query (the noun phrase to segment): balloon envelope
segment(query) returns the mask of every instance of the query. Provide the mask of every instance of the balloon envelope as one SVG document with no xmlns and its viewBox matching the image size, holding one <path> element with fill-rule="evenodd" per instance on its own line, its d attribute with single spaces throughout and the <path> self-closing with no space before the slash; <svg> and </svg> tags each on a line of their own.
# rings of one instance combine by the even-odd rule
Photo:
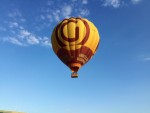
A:
<svg viewBox="0 0 150 113">
<path fill-rule="evenodd" d="M 97 28 L 95 27 L 93 23 L 88 20 L 84 18 L 75 18 L 71 17 L 73 18 L 65 19 L 58 24 L 54 29 L 51 37 L 52 47 L 55 53 L 61 61 L 69 67 L 72 71 L 73 72 L 72 77 L 76 77 L 78 76 L 76 72 L 85 64 L 90 60 L 95 53 L 97 49 L 99 44 L 100 38 Z"/>
</svg>

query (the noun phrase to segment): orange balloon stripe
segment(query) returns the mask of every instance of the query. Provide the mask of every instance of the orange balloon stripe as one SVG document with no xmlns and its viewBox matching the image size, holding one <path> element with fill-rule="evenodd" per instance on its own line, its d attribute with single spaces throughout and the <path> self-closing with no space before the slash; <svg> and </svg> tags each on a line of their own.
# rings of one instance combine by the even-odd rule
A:
<svg viewBox="0 0 150 113">
<path fill-rule="evenodd" d="M 55 31 L 56 39 L 58 43 L 61 47 L 66 46 L 66 45 L 59 40 L 58 31 L 58 30 L 61 25 L 61 23 L 58 25 L 57 26 Z"/>
<path fill-rule="evenodd" d="M 77 23 L 77 21 L 81 21 L 83 22 L 86 28 L 86 32 L 85 36 L 81 42 L 77 44 L 84 45 L 85 44 L 89 37 L 90 32 L 90 28 L 87 22 L 84 20 L 80 18 L 77 18 L 76 17 L 76 21 L 72 20 L 69 20 L 68 18 L 68 22 L 62 23 L 65 21 L 63 21 L 58 25 L 57 25 L 55 33 L 56 37 L 56 39 L 58 43 L 61 47 L 66 46 L 60 39 L 61 38 L 64 40 L 70 42 L 68 43 L 73 42 L 79 39 L 80 38 L 82 37 L 79 37 L 79 27 L 76 27 L 75 32 L 76 36 L 75 34 L 75 38 L 66 37 L 63 32 L 64 25 L 65 27 L 68 23 L 69 25 L 69 22 L 73 22 Z M 59 29 L 61 33 L 61 37 L 58 36 L 58 35 Z M 77 20 L 77 19 L 81 19 L 79 20 Z M 67 20 L 66 18 L 65 20 Z"/>
<path fill-rule="evenodd" d="M 94 55 L 92 51 L 88 47 L 84 46 L 83 45 L 80 49 L 72 50 L 71 49 L 69 53 L 69 51 L 62 48 L 58 50 L 57 55 L 62 62 L 68 66 L 70 66 L 70 64 L 74 63 L 78 63 L 82 65 L 83 65 L 89 61 L 89 58 L 90 60 L 93 55 Z M 87 50 L 88 52 L 88 57 L 87 54 Z M 74 54 L 76 55 L 73 55 Z"/>
<path fill-rule="evenodd" d="M 61 33 L 61 37 L 62 35 L 63 40 L 71 42 L 73 42 L 79 39 L 79 27 L 76 27 L 75 32 L 76 36 L 75 34 L 75 38 L 70 38 L 65 36 L 63 32 L 63 28 L 68 24 L 71 22 L 77 23 L 77 19 L 76 21 L 72 20 L 68 20 L 67 22 L 63 23 L 61 27 L 60 26 Z"/>
</svg>

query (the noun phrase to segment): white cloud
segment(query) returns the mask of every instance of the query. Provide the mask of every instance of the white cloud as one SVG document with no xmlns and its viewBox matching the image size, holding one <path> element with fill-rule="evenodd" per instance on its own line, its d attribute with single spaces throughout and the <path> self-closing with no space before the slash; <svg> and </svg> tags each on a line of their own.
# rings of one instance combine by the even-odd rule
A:
<svg viewBox="0 0 150 113">
<path fill-rule="evenodd" d="M 80 15 L 78 16 L 85 17 L 83 16 L 88 16 L 90 12 L 88 11 L 90 10 L 84 9 L 80 9 Z"/>
<path fill-rule="evenodd" d="M 78 0 L 72 0 L 72 2 L 76 2 Z"/>
<path fill-rule="evenodd" d="M 35 35 L 31 35 L 28 37 L 26 37 L 26 41 L 27 39 L 28 44 L 33 45 L 35 44 L 39 44 L 39 39 L 34 36 Z"/>
<path fill-rule="evenodd" d="M 20 25 L 16 22 L 10 22 L 9 25 L 10 28 L 14 28 L 19 26 Z"/>
<path fill-rule="evenodd" d="M 32 34 L 28 31 L 24 29 L 22 30 L 20 30 L 20 34 L 23 38 L 24 37 L 31 35 Z"/>
<path fill-rule="evenodd" d="M 31 33 L 29 34 L 31 35 L 22 35 L 22 36 L 19 34 L 15 36 L 17 37 L 7 37 L 3 39 L 3 41 L 11 43 L 15 45 L 26 47 L 32 45 L 39 45 L 43 46 L 52 47 L 50 42 L 50 38 L 46 37 L 47 36 L 41 37 L 37 36 Z"/>
<path fill-rule="evenodd" d="M 51 25 L 55 22 L 57 22 L 57 23 L 61 20 L 65 18 L 68 18 L 73 16 L 77 17 L 75 16 L 87 17 L 90 13 L 90 12 L 87 7 L 86 4 L 88 4 L 88 0 L 70 0 L 67 2 L 63 1 L 61 2 L 58 0 L 54 0 L 56 1 L 49 0 L 46 4 L 46 5 L 41 8 L 40 9 L 40 13 L 37 20 L 38 22 L 36 23 L 40 22 L 42 24 L 38 24 L 36 27 L 36 30 L 40 31 L 43 30 Z"/>
<path fill-rule="evenodd" d="M 87 4 L 88 2 L 88 0 L 82 0 L 83 5 L 84 4 Z"/>
<path fill-rule="evenodd" d="M 45 16 L 44 15 L 40 15 L 40 18 L 43 20 L 45 20 Z"/>
<path fill-rule="evenodd" d="M 102 1 L 102 5 L 106 7 L 109 6 L 113 6 L 111 7 L 117 8 L 123 5 L 127 5 L 126 1 L 124 0 L 100 0 Z M 130 0 L 133 4 L 137 4 L 143 0 Z"/>
<path fill-rule="evenodd" d="M 150 61 L 150 57 L 146 57 L 142 60 L 146 61 Z"/>
<path fill-rule="evenodd" d="M 70 16 L 72 12 L 72 8 L 71 5 L 65 5 L 62 7 L 62 11 L 61 11 L 64 17 L 69 17 Z"/>
<path fill-rule="evenodd" d="M 14 30 L 10 30 L 11 33 L 15 35 L 16 33 L 16 31 Z"/>
<path fill-rule="evenodd" d="M 55 14 L 54 17 L 56 21 L 59 21 L 60 20 L 60 16 L 57 14 Z"/>
<path fill-rule="evenodd" d="M 48 6 L 52 5 L 53 3 L 54 2 L 49 0 L 47 3 Z"/>
<path fill-rule="evenodd" d="M 103 6 L 108 7 L 106 6 L 111 6 L 115 8 L 118 8 L 121 4 L 121 0 L 104 0 L 103 2 Z"/>
<path fill-rule="evenodd" d="M 30 32 L 24 28 L 22 26 L 20 30 L 20 27 L 18 32 L 15 32 L 15 35 L 13 32 L 13 36 L 10 36 L 3 39 L 3 41 L 11 43 L 15 45 L 24 46 L 24 47 L 32 45 L 39 45 L 44 46 L 51 47 L 50 39 L 47 37 L 46 36 L 42 37 L 36 35 L 31 32 Z"/>
<path fill-rule="evenodd" d="M 36 38 L 36 36 L 32 33 L 27 30 L 23 29 L 24 30 L 20 30 L 20 34 L 18 35 L 18 39 L 19 38 L 27 43 L 27 44 L 32 45 L 39 44 L 40 43 L 38 38 Z"/>
<path fill-rule="evenodd" d="M 90 13 L 89 9 L 88 9 L 86 4 L 87 4 L 91 1 L 89 0 L 70 0 L 66 2 L 64 1 L 60 2 L 60 0 L 54 0 L 56 1 L 50 0 L 47 1 L 43 7 L 38 9 L 38 18 L 37 20 L 37 17 L 33 18 L 33 21 L 36 20 L 36 22 L 31 22 L 35 24 L 33 24 L 30 27 L 30 23 L 27 23 L 26 18 L 24 18 L 21 12 L 16 8 L 12 9 L 9 14 L 6 15 L 10 18 L 8 20 L 4 20 L 3 24 L 4 23 L 7 27 L 5 28 L 2 26 L 0 26 L 0 31 L 3 32 L 7 30 L 8 31 L 8 35 L 5 36 L 4 41 L 7 42 L 17 45 L 22 46 L 36 45 L 47 46 L 51 47 L 50 38 L 49 38 L 46 36 L 41 36 L 35 33 L 37 27 L 38 30 L 49 29 L 52 24 L 61 20 L 61 19 L 68 18 L 71 16 L 76 16 L 87 17 Z M 123 5 L 125 0 L 100 0 L 98 1 L 102 1 L 102 5 L 106 7 L 109 6 L 116 8 L 117 8 Z M 136 4 L 142 1 L 143 0 L 127 0 L 135 4 Z M 146 61 L 150 61 L 150 57 L 143 57 L 143 60 Z M 32 28 L 33 26 L 34 25 L 35 26 L 34 31 L 30 31 L 26 28 Z"/>
<path fill-rule="evenodd" d="M 11 10 L 9 14 L 7 14 L 7 15 L 9 19 L 5 22 L 8 33 L 9 34 L 4 37 L 8 37 L 10 38 L 5 38 L 5 41 L 16 45 L 22 46 L 39 45 L 43 46 L 47 46 L 51 47 L 50 38 L 49 38 L 46 36 L 41 36 L 38 34 L 36 34 L 36 31 L 40 31 L 42 30 L 49 29 L 52 24 L 61 20 L 62 19 L 71 17 L 72 15 L 75 16 L 80 16 L 85 17 L 89 15 L 90 13 L 90 11 L 86 8 L 86 4 L 88 4 L 88 0 L 72 0 L 65 2 L 61 2 L 58 0 L 54 1 L 50 0 L 48 0 L 42 8 L 41 7 L 37 10 L 41 12 L 39 12 L 37 17 L 35 17 L 35 21 L 37 21 L 32 23 L 34 24 L 26 23 L 30 21 L 27 21 L 23 16 L 23 15 L 19 9 L 15 8 Z M 0 26 L 0 31 L 6 31 L 6 29 L 1 27 Z M 32 28 L 35 30 L 33 31 L 29 31 L 28 28 Z M 34 29 L 33 27 L 34 25 Z"/>
<path fill-rule="evenodd" d="M 150 61 L 150 54 L 142 54 L 144 55 L 139 55 L 139 60 L 142 61 Z"/>
<path fill-rule="evenodd" d="M 22 30 L 25 28 L 23 26 L 19 26 L 19 29 Z"/>
<path fill-rule="evenodd" d="M 18 27 L 18 23 L 16 22 L 14 22 L 13 25 L 17 27 Z"/>
<path fill-rule="evenodd" d="M 21 17 L 22 15 L 18 9 L 16 8 L 17 9 L 13 9 L 12 12 L 11 12 L 7 15 L 12 18 Z"/>
<path fill-rule="evenodd" d="M 20 9 L 19 11 L 16 7 L 15 9 L 12 9 L 8 15 L 6 16 L 8 16 L 10 20 L 6 20 L 6 23 L 9 23 L 9 27 L 12 28 L 19 27 L 20 22 L 21 23 L 25 23 L 26 21 L 25 17 L 24 19 L 23 17 L 20 11 Z"/>
<path fill-rule="evenodd" d="M 46 16 L 49 22 L 53 22 L 53 18 L 52 15 L 48 14 Z"/>
<path fill-rule="evenodd" d="M 53 11 L 53 17 L 55 21 L 59 21 L 60 19 L 60 15 L 61 11 L 59 9 L 55 9 L 57 10 Z M 51 18 L 52 20 L 52 15 Z"/>
<path fill-rule="evenodd" d="M 23 46 L 23 43 L 18 40 L 17 38 L 13 37 L 8 37 L 3 40 L 6 41 L 16 45 Z"/>
<path fill-rule="evenodd" d="M 37 45 L 51 47 L 50 39 L 49 38 L 45 36 L 41 36 L 35 33 L 37 32 L 30 31 L 26 28 L 30 27 L 30 23 L 26 23 L 24 22 L 28 22 L 22 15 L 20 11 L 16 8 L 17 9 L 12 9 L 9 14 L 5 14 L 9 17 L 3 23 L 4 25 L 2 26 L 6 26 L 5 28 L 1 26 L 0 27 L 0 32 L 8 30 L 7 31 L 8 33 L 3 36 L 0 41 L 2 41 L 16 45 L 26 47 L 32 45 Z M 47 28 L 53 20 L 54 19 L 54 15 L 51 13 L 50 12 L 51 8 L 49 8 L 46 10 L 49 11 L 48 13 L 44 13 L 40 14 L 39 18 L 43 21 L 42 27 Z M 55 20 L 56 20 L 60 19 L 56 16 L 59 15 L 60 11 L 59 9 L 56 9 L 54 14 L 56 14 L 55 16 Z M 50 5 L 50 2 L 49 4 L 46 5 Z"/>
<path fill-rule="evenodd" d="M 20 20 L 21 22 L 25 22 L 27 20 L 25 18 L 21 18 Z"/>
<path fill-rule="evenodd" d="M 52 46 L 50 42 L 50 38 L 46 37 L 42 37 L 44 38 L 40 38 L 42 39 L 40 40 L 42 44 L 42 45 L 52 47 Z"/>
<path fill-rule="evenodd" d="M 134 4 L 137 4 L 143 0 L 132 0 L 130 1 Z"/>
</svg>

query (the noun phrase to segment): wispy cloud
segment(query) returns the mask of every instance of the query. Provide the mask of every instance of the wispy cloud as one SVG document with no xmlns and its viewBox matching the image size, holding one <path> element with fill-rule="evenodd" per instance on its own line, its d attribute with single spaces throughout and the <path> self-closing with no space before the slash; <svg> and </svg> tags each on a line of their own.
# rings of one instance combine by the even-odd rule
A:
<svg viewBox="0 0 150 113">
<path fill-rule="evenodd" d="M 8 13 L 8 17 L 9 17 L 13 20 L 11 21 L 21 22 L 25 22 L 26 20 L 27 19 L 23 18 L 23 16 L 19 10 L 20 9 L 15 8 L 13 9 Z"/>
<path fill-rule="evenodd" d="M 16 22 L 10 22 L 9 25 L 10 28 L 13 28 L 18 27 L 19 24 Z"/>
<path fill-rule="evenodd" d="M 71 15 L 72 11 L 72 9 L 71 5 L 66 5 L 62 7 L 62 13 L 63 17 L 67 18 Z"/>
<path fill-rule="evenodd" d="M 16 8 L 12 10 L 8 15 L 9 17 L 14 18 L 18 17 L 22 17 L 22 15 L 18 9 Z"/>
<path fill-rule="evenodd" d="M 46 4 L 44 5 L 38 9 L 37 10 L 37 14 L 35 14 L 33 18 L 34 19 L 34 23 L 33 21 L 32 24 L 28 21 L 25 15 L 16 7 L 9 11 L 10 12 L 6 14 L 8 18 L 3 22 L 5 27 L 0 26 L 0 32 L 6 32 L 4 33 L 2 34 L 6 34 L 3 39 L 3 41 L 17 45 L 25 47 L 26 46 L 35 45 L 46 46 L 51 47 L 50 39 L 48 35 L 47 37 L 45 33 L 44 37 L 42 33 L 41 35 L 40 32 L 44 32 L 48 29 L 50 29 L 53 24 L 65 18 L 68 18 L 73 16 L 80 17 L 87 17 L 90 15 L 90 11 L 87 4 L 91 3 L 90 2 L 89 0 L 68 0 L 67 2 L 65 1 L 56 0 L 54 1 L 50 0 L 44 3 Z M 118 8 L 126 3 L 125 0 L 96 0 L 98 1 L 102 1 L 99 3 L 102 3 L 102 6 L 107 7 L 109 7 Z M 143 0 L 130 0 L 130 3 L 135 4 L 139 3 Z"/>
<path fill-rule="evenodd" d="M 20 36 L 22 37 L 26 37 L 27 35 L 27 37 L 31 35 L 31 33 L 23 28 L 24 29 L 20 30 Z"/>
<path fill-rule="evenodd" d="M 82 4 L 87 4 L 88 2 L 88 0 L 82 0 Z"/>
<path fill-rule="evenodd" d="M 141 61 L 150 61 L 150 55 L 148 54 L 142 54 L 144 55 L 140 55 L 139 57 Z"/>
<path fill-rule="evenodd" d="M 35 33 L 32 33 L 34 32 L 28 30 L 25 26 L 26 22 L 26 19 L 24 19 L 22 14 L 21 13 L 18 9 L 15 9 L 11 11 L 8 15 L 9 19 L 5 21 L 6 26 L 8 26 L 7 29 L 6 37 L 5 35 L 2 40 L 5 42 L 6 42 L 16 45 L 24 47 L 32 45 L 38 45 L 51 47 L 50 40 L 45 36 L 40 36 Z M 0 31 L 6 32 L 6 28 L 0 27 Z M 44 20 L 45 16 L 44 18 L 41 14 L 41 18 Z"/>
<path fill-rule="evenodd" d="M 66 1 L 60 3 L 59 0 L 53 1 L 50 0 L 45 3 L 45 6 L 41 7 L 38 11 L 39 11 L 35 21 L 36 21 L 34 24 L 35 30 L 41 31 L 47 29 L 49 29 L 51 25 L 52 24 L 61 20 L 65 18 L 68 18 L 74 16 L 78 16 L 87 17 L 90 13 L 90 12 L 86 6 L 88 4 L 88 0 L 69 0 L 68 2 L 64 2 Z M 28 29 L 27 23 L 25 18 L 23 18 L 23 14 L 21 13 L 19 9 L 16 8 L 8 14 L 8 17 L 12 19 L 8 23 L 9 27 L 9 31 L 11 31 L 11 35 L 10 33 L 9 36 L 5 36 L 8 38 L 5 38 L 5 42 L 7 42 L 21 46 L 38 45 L 47 46 L 51 47 L 50 40 L 51 39 L 46 36 L 41 36 L 34 31 L 34 32 Z"/>
<path fill-rule="evenodd" d="M 121 4 L 121 0 L 104 0 L 103 2 L 103 6 L 108 7 L 106 6 L 111 6 L 115 8 L 118 8 Z"/>
<path fill-rule="evenodd" d="M 134 4 L 137 4 L 143 0 L 132 0 L 130 1 Z"/>
<path fill-rule="evenodd" d="M 21 42 L 15 37 L 6 37 L 2 40 L 8 42 L 9 42 L 16 45 L 23 46 L 25 45 Z"/>
<path fill-rule="evenodd" d="M 61 13 L 59 9 L 56 10 L 52 13 L 53 15 L 48 14 L 47 17 L 50 21 L 50 22 L 54 22 L 52 21 L 54 20 L 58 22 L 60 19 L 60 13 Z M 65 9 L 64 10 L 65 12 Z M 64 13 L 63 12 L 63 14 L 64 14 Z M 53 19 L 52 18 L 53 16 Z"/>
<path fill-rule="evenodd" d="M 20 30 L 20 32 L 18 36 L 18 40 L 19 39 L 23 41 L 27 43 L 25 44 L 32 45 L 39 44 L 40 43 L 38 38 L 36 38 L 36 35 L 24 29 L 22 30 Z"/>
<path fill-rule="evenodd" d="M 142 60 L 146 61 L 150 61 L 150 57 L 147 57 Z"/>
<path fill-rule="evenodd" d="M 79 12 L 79 16 L 84 17 L 88 16 L 90 14 L 89 10 L 85 9 L 79 9 L 80 13 Z"/>
<path fill-rule="evenodd" d="M 38 24 L 40 24 L 34 21 L 33 23 L 35 24 L 31 24 L 26 18 L 23 17 L 26 17 L 24 13 L 23 13 L 16 7 L 14 8 L 13 8 L 6 13 L 5 14 L 6 19 L 0 23 L 0 32 L 4 32 L 1 35 L 2 37 L 0 41 L 2 41 L 6 43 L 10 43 L 15 45 L 25 47 L 33 45 L 44 46 L 51 47 L 50 38 L 49 38 L 45 35 L 46 36 L 37 33 L 39 32 L 35 32 L 34 27 L 34 25 Z M 39 12 L 40 16 L 40 19 L 44 21 L 47 20 L 51 23 L 52 22 L 52 18 L 50 14 L 49 16 L 48 13 L 46 15 Z M 45 24 L 46 28 L 47 28 L 49 24 L 47 24 L 48 22 L 46 23 Z M 47 4 L 47 5 L 51 5 L 51 4 L 50 0 Z M 33 19 L 36 19 L 36 17 L 34 18 L 33 16 Z M 51 8 L 47 9 L 50 10 L 50 9 Z M 58 13 L 57 10 L 56 13 Z M 3 27 L 4 26 L 6 27 Z"/>
<path fill-rule="evenodd" d="M 45 36 L 46 37 L 40 38 L 39 39 L 39 40 L 41 44 L 41 45 L 49 47 L 53 47 L 52 46 L 50 42 L 50 39 L 49 38 Z"/>
<path fill-rule="evenodd" d="M 74 16 L 86 17 L 89 16 L 90 12 L 88 8 L 87 9 L 88 0 L 68 0 L 68 2 L 63 1 L 61 2 L 58 0 L 54 0 L 56 1 L 48 1 L 41 9 L 40 7 L 40 12 L 38 13 L 42 13 L 39 16 L 37 21 L 43 23 L 38 26 L 37 27 L 38 30 L 42 30 L 48 27 L 52 24 L 61 20 L 65 18 L 68 18 Z"/>
<path fill-rule="evenodd" d="M 28 37 L 26 37 L 27 41 L 27 43 L 32 45 L 37 44 L 39 44 L 39 39 L 37 38 L 33 35 L 32 35 Z"/>
<path fill-rule="evenodd" d="M 27 47 L 25 46 L 36 45 L 46 46 L 49 47 L 47 46 L 51 47 L 50 39 L 47 37 L 46 36 L 42 37 L 36 35 L 24 29 L 20 29 L 20 30 L 17 34 L 16 32 L 16 37 L 10 36 L 4 38 L 3 41 L 11 43 L 17 45 Z"/>
<path fill-rule="evenodd" d="M 124 0 L 101 0 L 102 2 L 102 6 L 106 7 L 110 6 L 114 8 L 119 8 L 119 7 L 128 5 L 129 3 L 130 2 L 135 5 L 141 2 L 143 0 L 132 0 L 128 1 Z"/>
</svg>

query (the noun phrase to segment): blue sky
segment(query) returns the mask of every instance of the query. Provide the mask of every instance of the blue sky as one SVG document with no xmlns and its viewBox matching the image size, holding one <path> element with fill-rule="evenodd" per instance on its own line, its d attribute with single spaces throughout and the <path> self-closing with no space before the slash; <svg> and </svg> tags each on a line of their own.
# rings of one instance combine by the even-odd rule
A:
<svg viewBox="0 0 150 113">
<path fill-rule="evenodd" d="M 0 0 L 0 109 L 5 110 L 23 111 L 29 113 L 39 113 L 43 112 L 48 113 L 150 113 L 150 41 L 150 0 L 48 0 Z M 56 57 L 51 47 L 50 39 L 53 28 L 57 25 L 58 22 L 65 18 L 79 16 L 87 18 L 95 24 L 100 32 L 101 40 L 99 48 L 94 57 L 83 67 L 79 71 L 79 79 L 71 79 L 70 75 L 71 73 L 69 69 Z"/>
</svg>

